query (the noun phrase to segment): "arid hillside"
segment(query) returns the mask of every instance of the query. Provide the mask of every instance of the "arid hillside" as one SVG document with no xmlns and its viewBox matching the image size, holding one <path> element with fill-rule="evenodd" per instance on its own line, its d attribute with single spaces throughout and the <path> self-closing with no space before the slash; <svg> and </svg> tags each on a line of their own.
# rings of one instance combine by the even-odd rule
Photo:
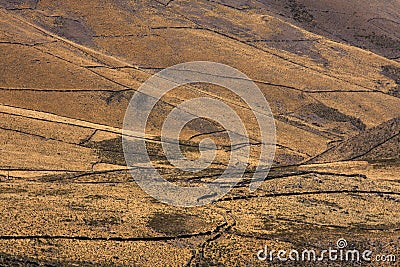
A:
<svg viewBox="0 0 400 267">
<path fill-rule="evenodd" d="M 0 0 L 0 154 L 0 187 L 2 226 L 0 230 L 0 266 L 80 265 L 153 266 L 236 266 L 244 263 L 250 266 L 266 265 L 254 255 L 267 244 L 279 248 L 326 247 L 345 237 L 351 245 L 374 249 L 376 253 L 395 253 L 400 247 L 399 222 L 400 68 L 400 5 L 398 1 L 386 1 L 230 0 L 137 0 L 100 1 Z M 261 188 L 251 194 L 247 188 L 250 176 L 258 164 L 260 142 L 253 111 L 236 95 L 222 87 L 206 84 L 193 84 L 179 87 L 166 94 L 157 105 L 147 126 L 147 150 L 153 163 L 169 181 L 191 186 L 204 184 L 222 173 L 234 148 L 230 147 L 228 135 L 221 125 L 205 119 L 195 120 L 186 126 L 180 135 L 181 151 L 189 158 L 199 157 L 199 144 L 206 138 L 214 140 L 218 149 L 216 158 L 209 169 L 195 174 L 176 170 L 163 155 L 160 129 L 168 113 L 175 107 L 191 99 L 210 96 L 227 104 L 242 118 L 251 137 L 251 153 L 243 182 L 222 199 L 205 207 L 179 208 L 166 205 L 150 197 L 137 186 L 126 165 L 121 138 L 124 116 L 131 97 L 146 80 L 162 69 L 188 61 L 209 61 L 227 64 L 245 73 L 260 89 L 271 107 L 276 127 L 277 147 L 272 169 Z M 144 172 L 138 162 L 137 176 Z"/>
<path fill-rule="evenodd" d="M 339 0 L 335 1 L 288 0 L 280 1 L 268 0 L 261 1 L 268 9 L 273 10 L 279 15 L 289 19 L 294 23 L 310 31 L 324 36 L 331 39 L 352 45 L 375 52 L 388 58 L 398 60 L 400 56 L 400 25 L 398 19 L 398 12 L 400 5 L 399 1 L 366 1 L 362 0 L 350 1 Z"/>
</svg>

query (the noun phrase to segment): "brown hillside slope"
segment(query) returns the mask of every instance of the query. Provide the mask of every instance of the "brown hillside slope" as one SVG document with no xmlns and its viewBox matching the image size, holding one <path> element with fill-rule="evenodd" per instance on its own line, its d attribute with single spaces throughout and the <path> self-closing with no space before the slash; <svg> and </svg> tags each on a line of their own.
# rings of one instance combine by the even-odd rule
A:
<svg viewBox="0 0 400 267">
<path fill-rule="evenodd" d="M 268 0 L 254 1 L 248 0 L 238 1 L 220 0 L 219 2 L 230 5 L 241 6 L 248 8 L 256 7 L 269 10 L 280 16 L 293 22 L 293 23 L 314 33 L 319 34 L 334 40 L 349 44 L 378 53 L 388 58 L 399 59 L 400 55 L 400 28 L 399 13 L 400 5 L 398 1 L 382 1 L 376 0 L 370 1 L 360 0 L 352 1 L 338 0 L 334 1 L 290 0 Z"/>
<path fill-rule="evenodd" d="M 400 194 L 398 150 L 399 110 L 399 63 L 368 51 L 331 40 L 327 35 L 297 23 L 308 16 L 291 1 L 259 1 L 197 0 L 118 0 L 112 1 L 0 0 L 0 216 L 0 266 L 267 266 L 269 262 L 257 260 L 256 253 L 267 246 L 271 249 L 335 248 L 337 239 L 346 238 L 350 248 L 371 249 L 374 253 L 389 255 L 399 251 Z M 252 137 L 251 154 L 245 179 L 225 196 L 206 206 L 185 208 L 167 205 L 150 196 L 139 187 L 134 177 L 149 178 L 147 160 L 132 147 L 131 153 L 138 159 L 130 174 L 122 152 L 121 133 L 123 117 L 130 98 L 140 85 L 160 68 L 191 60 L 207 60 L 225 63 L 240 69 L 257 83 L 269 102 L 275 117 L 278 143 L 275 164 L 258 190 L 250 193 L 248 186 L 259 148 L 256 123 L 248 107 L 235 95 L 219 87 L 201 84 L 180 87 L 166 95 L 158 105 L 148 124 L 147 149 L 153 164 L 166 179 L 179 185 L 202 186 L 218 177 L 226 166 L 230 151 L 228 136 L 218 124 L 205 120 L 193 120 L 181 133 L 181 150 L 189 158 L 199 157 L 198 144 L 208 136 L 217 143 L 217 156 L 210 168 L 196 173 L 174 170 L 160 151 L 160 124 L 172 108 L 192 98 L 210 96 L 225 102 L 242 118 Z M 322 164 L 306 164 L 306 160 L 326 157 L 327 161 L 383 159 L 379 164 L 357 160 Z M 320 266 L 353 266 L 365 263 L 323 260 Z M 139 133 L 131 133 L 133 141 L 144 137 Z M 384 10 L 377 10 L 375 16 L 387 16 Z M 314 263 L 293 263 L 291 265 L 312 266 Z M 289 7 L 280 9 L 281 3 L 290 3 Z"/>
<path fill-rule="evenodd" d="M 400 155 L 400 118 L 396 118 L 381 124 L 367 130 L 358 135 L 354 136 L 323 153 L 310 161 L 310 163 L 314 163 L 331 162 L 351 160 L 368 160 L 370 161 L 382 159 L 399 159 Z"/>
<path fill-rule="evenodd" d="M 189 60 L 209 60 L 227 63 L 242 70 L 258 83 L 269 101 L 278 121 L 278 140 L 284 150 L 280 163 L 287 164 L 313 156 L 323 151 L 327 142 L 335 141 L 360 132 L 366 127 L 375 126 L 395 116 L 399 99 L 389 94 L 396 82 L 381 73 L 382 66 L 392 65 L 396 63 L 366 52 L 336 43 L 302 30 L 268 14 L 261 15 L 259 10 L 248 10 L 243 16 L 239 11 L 210 2 L 196 2 L 202 15 L 194 14 L 189 2 L 177 1 L 167 6 L 158 3 L 136 2 L 126 2 L 125 6 L 110 4 L 109 8 L 93 13 L 96 3 L 92 1 L 79 5 L 70 2 L 52 7 L 52 2 L 41 1 L 34 9 L 21 6 L 6 7 L 15 14 L 12 21 L 21 16 L 72 41 L 66 44 L 61 38 L 29 48 L 36 53 L 43 53 L 60 64 L 80 69 L 85 78 L 89 77 L 90 83 L 81 86 L 74 82 L 77 92 L 67 91 L 73 86 L 59 77 L 50 77 L 39 81 L 54 80 L 52 90 L 44 92 L 46 85 L 38 84 L 35 90 L 1 90 L 3 103 L 62 115 L 114 126 L 120 127 L 125 107 L 130 95 L 129 91 L 134 90 L 148 77 L 151 70 L 137 70 L 131 66 L 137 64 L 144 67 L 158 68 Z M 314 52 L 303 55 L 274 48 L 263 42 L 250 42 L 249 37 L 256 39 L 258 35 L 268 36 L 268 31 L 275 40 L 283 39 L 288 26 L 292 33 L 318 38 L 318 42 L 310 44 L 308 50 Z M 9 77 L 6 89 L 26 89 L 24 84 L 33 84 L 28 80 L 22 80 L 36 75 L 14 77 L 16 71 L 10 71 L 3 76 Z M 91 38 L 93 42 L 86 42 L 78 36 L 70 36 L 77 31 L 75 24 L 56 22 L 63 19 L 75 19 L 91 30 L 84 33 Z M 78 42 L 112 55 L 120 57 L 125 61 L 111 60 L 92 50 L 82 50 L 73 43 Z M 333 50 L 342 50 L 352 55 L 338 61 L 341 52 L 334 55 Z M 111 21 L 104 19 L 110 12 L 120 18 Z M 315 51 L 323 58 L 323 62 L 314 58 Z M 152 23 L 148 26 L 143 18 L 151 19 Z M 178 45 L 185 45 L 188 49 L 173 48 Z M 29 98 L 35 101 L 22 101 L 23 96 Z M 107 21 L 107 25 L 95 23 L 96 21 Z M 245 30 L 242 25 L 247 26 L 246 37 L 242 34 Z M 113 31 L 114 36 L 107 36 L 107 31 Z M 149 62 L 152 60 L 163 60 L 164 62 Z M 61 99 L 71 104 L 61 104 Z M 373 107 L 366 107 L 373 101 Z M 102 83 L 90 84 L 97 80 Z M 236 32 L 228 32 L 234 27 Z M 7 44 L 14 49 L 15 44 Z M 217 89 L 202 88 L 208 91 Z M 32 31 L 37 32 L 33 24 Z M 128 16 L 134 11 L 135 16 Z M 269 16 L 271 23 L 264 16 Z M 186 97 L 180 93 L 179 98 Z M 89 107 L 98 106 L 96 110 Z M 205 14 L 210 19 L 204 19 Z M 206 40 L 206 45 L 200 40 Z M 128 91 L 115 93 L 122 90 Z"/>
</svg>

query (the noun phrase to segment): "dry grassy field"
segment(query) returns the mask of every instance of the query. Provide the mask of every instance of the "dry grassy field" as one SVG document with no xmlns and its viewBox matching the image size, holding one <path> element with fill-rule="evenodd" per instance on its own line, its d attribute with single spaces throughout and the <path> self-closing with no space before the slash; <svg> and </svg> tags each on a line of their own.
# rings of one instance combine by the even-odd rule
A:
<svg viewBox="0 0 400 267">
<path fill-rule="evenodd" d="M 85 0 L 54 1 L 46 0 L 0 0 L 0 266 L 398 266 L 400 259 L 400 1 L 237 0 L 117 0 L 113 1 Z M 250 107 L 237 95 L 222 87 L 203 83 L 180 86 L 164 95 L 155 107 L 147 124 L 147 150 L 152 164 L 168 181 L 185 186 L 203 186 L 223 173 L 233 152 L 226 129 L 212 120 L 199 118 L 186 125 L 179 136 L 182 153 L 191 160 L 199 157 L 199 146 L 204 139 L 212 139 L 217 147 L 216 158 L 206 170 L 192 173 L 176 170 L 163 153 L 161 127 L 169 112 L 188 100 L 210 96 L 222 101 L 239 115 L 251 136 L 250 151 L 243 180 L 225 196 L 205 206 L 177 207 L 163 203 L 144 192 L 135 181 L 135 175 L 145 174 L 144 161 L 128 167 L 124 157 L 122 137 L 125 112 L 132 97 L 144 82 L 162 69 L 190 61 L 208 61 L 226 64 L 243 72 L 260 88 L 272 111 L 276 127 L 276 153 L 271 169 L 258 191 L 250 192 L 248 188 L 251 176 L 259 164 L 260 144 L 257 134 L 257 122 Z M 319 251 L 337 246 L 338 239 L 347 239 L 347 249 L 372 250 L 372 262 L 348 261 L 261 261 L 256 254 L 267 246 L 270 250 L 313 249 Z M 396 255 L 397 261 L 379 261 L 375 256 Z"/>
</svg>

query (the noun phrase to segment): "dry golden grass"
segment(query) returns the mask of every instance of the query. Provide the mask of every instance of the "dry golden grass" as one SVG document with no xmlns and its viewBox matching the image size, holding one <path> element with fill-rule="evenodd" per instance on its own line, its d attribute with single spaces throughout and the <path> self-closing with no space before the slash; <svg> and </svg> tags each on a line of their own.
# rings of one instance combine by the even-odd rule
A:
<svg viewBox="0 0 400 267">
<path fill-rule="evenodd" d="M 2 226 L 0 230 L 0 265 L 29 266 L 51 265 L 130 266 L 266 266 L 254 256 L 266 245 L 279 249 L 289 248 L 328 247 L 342 237 L 362 248 L 372 249 L 377 253 L 397 253 L 399 249 L 400 208 L 398 145 L 398 129 L 388 121 L 400 116 L 398 91 L 400 62 L 389 59 L 398 53 L 391 42 L 386 47 L 369 38 L 364 46 L 377 54 L 357 47 L 362 43 L 347 26 L 353 24 L 371 34 L 368 23 L 362 22 L 376 15 L 371 9 L 353 20 L 341 21 L 340 11 L 349 19 L 346 9 L 360 10 L 341 1 L 336 4 L 305 1 L 197 1 L 177 0 L 166 3 L 162 1 L 58 1 L 43 0 L 39 1 L 0 1 L 0 210 Z M 254 140 L 244 182 L 222 199 L 206 206 L 195 208 L 177 208 L 160 203 L 141 190 L 127 170 L 122 150 L 121 134 L 124 115 L 132 95 L 155 71 L 175 64 L 195 60 L 205 60 L 224 63 L 243 71 L 258 85 L 270 104 L 277 127 L 277 150 L 273 168 L 260 189 L 252 193 L 247 190 L 248 179 L 258 162 L 257 129 L 253 114 L 237 96 L 220 87 L 200 84 L 180 87 L 165 95 L 154 112 L 147 129 L 150 137 L 148 148 L 164 177 L 183 185 L 203 185 L 223 171 L 230 155 L 226 133 L 209 121 L 194 121 L 179 135 L 185 147 L 183 153 L 190 158 L 198 157 L 198 144 L 206 137 L 213 138 L 219 149 L 216 162 L 198 176 L 174 170 L 162 155 L 159 139 L 165 113 L 184 101 L 199 97 L 212 96 L 225 102 L 240 115 Z M 385 23 L 379 26 L 382 31 L 399 27 L 386 21 L 391 18 L 387 8 L 374 0 L 371 6 L 380 7 Z M 336 27 L 331 21 L 340 21 L 341 33 L 336 37 L 324 31 L 320 27 Z M 337 13 L 316 14 L 323 7 Z M 399 40 L 394 30 L 389 40 Z M 348 44 L 339 43 L 341 38 L 348 39 Z M 393 4 L 394 13 L 399 12 L 398 6 Z"/>
</svg>

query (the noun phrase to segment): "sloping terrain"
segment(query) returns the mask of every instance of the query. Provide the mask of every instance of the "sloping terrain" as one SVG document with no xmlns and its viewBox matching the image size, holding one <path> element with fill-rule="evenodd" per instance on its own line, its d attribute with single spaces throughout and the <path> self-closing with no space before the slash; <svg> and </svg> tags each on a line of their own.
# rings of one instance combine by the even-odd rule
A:
<svg viewBox="0 0 400 267">
<path fill-rule="evenodd" d="M 398 22 L 400 7 L 396 1 L 366 1 L 244 0 L 100 1 L 0 0 L 0 170 L 1 227 L 0 232 L 0 266 L 114 265 L 119 266 L 233 266 L 242 263 L 253 266 L 266 266 L 254 256 L 267 245 L 273 248 L 326 248 L 335 244 L 340 237 L 348 239 L 350 246 L 373 250 L 375 254 L 395 253 L 399 249 L 400 207 L 399 178 L 400 76 Z M 141 84 L 159 70 L 180 63 L 197 60 L 220 62 L 241 70 L 258 85 L 271 106 L 277 129 L 277 149 L 273 167 L 261 189 L 251 194 L 247 188 L 249 175 L 258 163 L 259 143 L 254 115 L 238 96 L 219 86 L 199 84 L 179 87 L 164 96 L 153 112 L 147 131 L 148 151 L 155 165 L 168 180 L 186 185 L 202 185 L 218 176 L 226 167 L 231 150 L 227 134 L 221 126 L 206 120 L 195 120 L 185 127 L 180 136 L 184 154 L 190 158 L 198 158 L 200 141 L 211 137 L 217 145 L 218 155 L 210 168 L 196 175 L 175 170 L 162 153 L 160 128 L 168 112 L 184 101 L 208 95 L 225 102 L 242 118 L 252 138 L 250 160 L 244 182 L 222 199 L 204 207 L 180 208 L 165 205 L 150 197 L 136 185 L 126 166 L 121 139 L 123 119 L 131 97 Z M 146 172 L 139 159 L 134 174 L 141 175 Z M 320 266 L 335 265 L 329 261 Z M 134 134 L 133 139 L 144 138 Z"/>
<path fill-rule="evenodd" d="M 375 52 L 388 58 L 399 59 L 400 55 L 400 38 L 399 34 L 400 30 L 400 25 L 398 19 L 398 12 L 400 5 L 397 1 L 365 1 L 361 0 L 351 1 L 338 0 L 334 1 L 288 0 L 281 1 L 273 0 L 251 1 L 248 0 L 244 1 L 236 1 L 235 5 L 244 8 L 248 8 L 257 7 L 269 10 L 289 20 L 295 24 L 312 32 L 326 37 L 333 40 L 343 42 Z M 221 1 L 219 2 L 227 4 L 232 1 Z"/>
<path fill-rule="evenodd" d="M 388 93 L 397 85 L 393 80 L 381 73 L 382 66 L 397 64 L 367 52 L 342 45 L 317 36 L 319 42 L 309 44 L 310 55 L 302 55 L 272 48 L 264 42 L 251 42 L 249 36 L 242 37 L 241 30 L 255 39 L 260 35 L 268 36 L 268 32 L 277 40 L 285 38 L 278 33 L 287 34 L 287 27 L 291 27 L 291 32 L 311 36 L 312 34 L 271 16 L 272 23 L 267 23 L 264 15 L 258 14 L 259 10 L 243 13 L 211 2 L 198 2 L 202 15 L 191 14 L 188 3 L 176 1 L 167 6 L 157 3 L 125 2 L 124 6 L 114 4 L 94 12 L 97 4 L 92 1 L 85 4 L 87 8 L 75 8 L 81 5 L 70 1 L 54 7 L 42 0 L 36 8 L 16 6 L 23 17 L 50 31 L 54 31 L 54 21 L 42 21 L 43 17 L 63 17 L 65 13 L 75 13 L 76 19 L 87 28 L 91 28 L 93 43 L 87 45 L 111 55 L 120 57 L 125 61 L 105 60 L 98 53 L 78 47 L 54 36 L 52 42 L 29 48 L 42 56 L 53 57 L 57 65 L 82 68 L 82 75 L 92 83 L 98 79 L 100 84 L 94 85 L 89 89 L 82 88 L 74 79 L 51 77 L 53 90 L 43 92 L 43 85 L 38 85 L 38 90 L 2 90 L 2 98 L 5 104 L 54 113 L 75 118 L 75 113 L 83 119 L 120 127 L 130 91 L 136 88 L 149 76 L 150 70 L 136 70 L 132 65 L 156 69 L 191 60 L 208 60 L 222 62 L 238 68 L 257 81 L 269 101 L 277 119 L 278 131 L 290 134 L 291 138 L 278 136 L 279 144 L 297 152 L 281 151 L 291 161 L 279 163 L 294 163 L 292 158 L 305 159 L 305 155 L 313 156 L 323 151 L 323 146 L 316 145 L 304 147 L 301 135 L 317 143 L 327 143 L 358 132 L 365 126 L 374 126 L 392 118 L 399 100 Z M 16 72 L 3 75 L 13 82 L 5 88 L 24 89 L 23 84 L 33 84 L 29 80 L 18 82 L 22 77 L 12 77 Z M 72 80 L 80 92 L 62 92 L 73 105 L 61 105 L 58 91 L 70 90 Z M 21 97 L 14 97 L 17 91 L 36 99 L 35 104 L 20 101 Z M 73 26 L 62 24 L 57 33 L 78 31 Z M 87 101 L 91 102 L 104 107 L 93 110 L 83 107 Z M 148 25 L 142 18 L 151 12 L 152 23 L 159 21 L 159 25 Z M 222 15 L 229 11 L 236 15 L 234 21 L 229 21 Z M 109 21 L 104 18 L 110 14 L 116 14 L 117 19 Z M 375 103 L 373 109 L 364 108 L 373 98 Z M 312 57 L 316 50 L 324 63 Z M 113 31 L 114 36 L 99 38 L 95 36 L 107 36 L 107 31 Z M 186 45 L 189 49 L 179 49 L 173 45 Z M 67 34 L 63 35 L 75 42 L 81 42 Z M 32 31 L 41 34 L 37 27 L 32 25 Z M 103 27 L 96 21 L 108 21 Z M 349 53 L 353 55 L 343 58 L 342 53 Z M 228 28 L 236 29 L 233 33 L 226 32 Z M 309 110 L 304 110 L 305 103 L 309 103 Z M 203 17 L 207 10 L 214 10 L 207 13 L 208 18 Z M 166 62 L 151 62 L 151 60 L 163 60 Z M 113 108 L 116 112 L 109 112 L 108 108 Z M 43 68 L 39 60 L 38 69 Z M 105 115 L 98 111 L 107 110 Z M 179 97 L 186 97 L 181 91 Z M 88 97 L 94 100 L 80 100 Z M 206 40 L 207 45 L 203 44 L 201 40 Z M 212 26 L 206 24 L 215 21 Z M 259 55 L 257 59 L 251 55 Z"/>
<path fill-rule="evenodd" d="M 396 118 L 377 126 L 369 129 L 356 136 L 352 137 L 336 146 L 319 155 L 309 162 L 331 162 L 351 160 L 366 160 L 371 161 L 376 160 L 395 159 L 399 159 L 400 151 L 400 118 Z"/>
</svg>

